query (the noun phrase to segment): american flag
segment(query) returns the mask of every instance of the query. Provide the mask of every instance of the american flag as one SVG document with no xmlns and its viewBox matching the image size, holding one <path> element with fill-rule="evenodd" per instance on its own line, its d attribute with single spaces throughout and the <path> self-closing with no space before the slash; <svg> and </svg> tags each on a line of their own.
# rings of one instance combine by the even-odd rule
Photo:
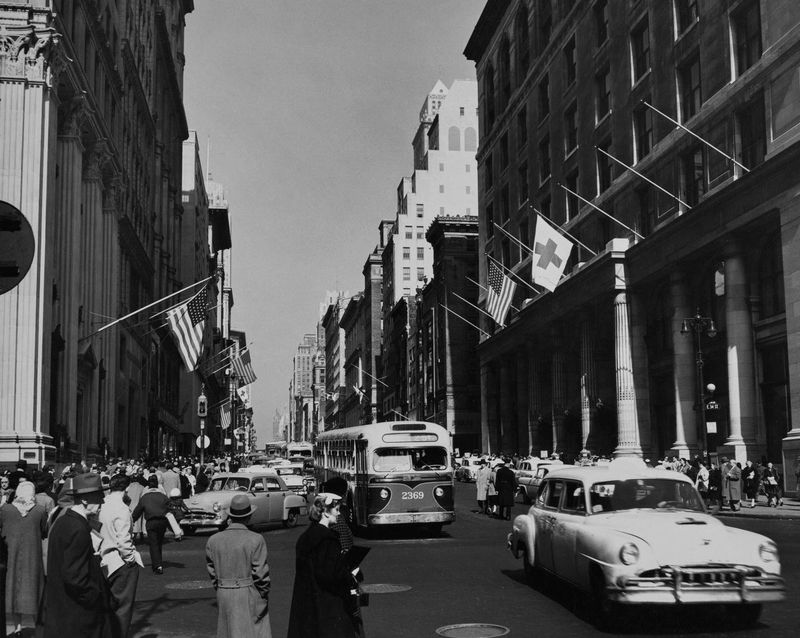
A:
<svg viewBox="0 0 800 638">
<path fill-rule="evenodd" d="M 220 407 L 220 426 L 224 429 L 228 428 L 231 423 L 231 413 L 230 402 L 228 401 Z"/>
<path fill-rule="evenodd" d="M 231 354 L 231 365 L 239 380 L 239 385 L 244 386 L 253 383 L 256 379 L 252 366 L 249 350 L 244 350 L 243 352 Z"/>
<path fill-rule="evenodd" d="M 505 320 L 516 289 L 516 285 L 509 277 L 505 276 L 493 262 L 489 260 L 488 267 L 488 287 L 486 303 L 486 310 L 499 325 L 505 326 Z"/>
<path fill-rule="evenodd" d="M 203 345 L 202 341 L 208 302 L 208 290 L 205 286 L 198 293 L 187 302 L 167 312 L 167 317 L 170 328 L 175 338 L 180 353 L 188 371 L 193 371 L 196 367 L 202 351 Z"/>
</svg>

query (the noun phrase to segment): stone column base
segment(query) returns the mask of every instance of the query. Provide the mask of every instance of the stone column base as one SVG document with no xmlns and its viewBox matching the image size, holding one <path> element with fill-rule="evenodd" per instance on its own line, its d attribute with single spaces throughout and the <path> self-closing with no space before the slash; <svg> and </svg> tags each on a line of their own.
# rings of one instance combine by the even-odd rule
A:
<svg viewBox="0 0 800 638">
<path fill-rule="evenodd" d="M 748 454 L 753 452 L 752 447 L 747 445 L 744 441 L 740 441 L 732 443 L 727 442 L 716 449 L 718 457 L 726 456 L 732 460 L 740 463 L 744 467 L 746 461 L 750 458 L 755 461 L 760 460 L 760 457 L 755 458 L 751 458 Z"/>
<path fill-rule="evenodd" d="M 44 464 L 54 462 L 55 449 L 52 444 L 52 439 L 49 435 L 32 433 L 18 434 L 3 431 L 0 435 L 0 463 L 12 466 L 19 460 L 25 460 L 30 468 L 41 468 Z"/>
<path fill-rule="evenodd" d="M 666 453 L 667 455 L 676 457 L 677 458 L 684 458 L 690 461 L 696 456 L 700 456 L 700 451 L 698 446 L 685 443 L 676 442 Z"/>
<path fill-rule="evenodd" d="M 782 465 L 781 472 L 783 476 L 784 490 L 785 495 L 795 498 L 800 498 L 800 489 L 798 489 L 797 471 L 800 466 L 800 433 L 793 430 L 787 437 L 782 440 Z"/>
</svg>

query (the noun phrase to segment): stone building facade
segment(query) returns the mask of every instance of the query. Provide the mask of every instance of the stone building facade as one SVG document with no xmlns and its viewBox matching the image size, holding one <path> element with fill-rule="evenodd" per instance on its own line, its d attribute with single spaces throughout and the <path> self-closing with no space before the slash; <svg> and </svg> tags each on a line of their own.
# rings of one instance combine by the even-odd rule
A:
<svg viewBox="0 0 800 638">
<path fill-rule="evenodd" d="M 520 285 L 508 326 L 500 330 L 487 319 L 483 328 L 492 334 L 480 344 L 483 447 L 512 452 L 560 451 L 571 457 L 586 445 L 596 453 L 639 456 L 694 455 L 709 447 L 710 452 L 778 463 L 792 477 L 800 455 L 800 210 L 796 196 L 800 130 L 800 11 L 794 3 L 751 0 L 588 2 L 565 3 L 546 0 L 500 0 L 487 3 L 464 52 L 476 64 L 480 113 L 480 246 L 522 279 L 531 282 L 531 252 L 494 228 L 494 222 L 530 248 L 538 212 L 577 241 L 560 284 L 552 294 Z M 696 315 L 714 320 L 716 336 L 701 332 L 699 344 L 683 323 Z M 481 259 L 481 283 L 486 283 L 486 263 Z"/>
<path fill-rule="evenodd" d="M 32 463 L 102 457 L 116 452 L 157 454 L 174 447 L 180 426 L 180 356 L 163 331 L 139 317 L 94 336 L 100 326 L 181 288 L 195 273 L 184 273 L 180 250 L 182 141 L 189 136 L 182 103 L 184 16 L 193 10 L 193 1 L 113 2 L 100 0 L 2 1 L 0 9 L 0 198 L 22 210 L 37 237 L 34 264 L 20 286 L 0 298 L 0 461 L 27 460 Z"/>
</svg>

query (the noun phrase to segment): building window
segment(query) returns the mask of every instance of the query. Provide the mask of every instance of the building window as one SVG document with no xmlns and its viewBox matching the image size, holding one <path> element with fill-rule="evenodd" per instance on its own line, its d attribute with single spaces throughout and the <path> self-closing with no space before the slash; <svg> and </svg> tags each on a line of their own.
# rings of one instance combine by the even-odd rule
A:
<svg viewBox="0 0 800 638">
<path fill-rule="evenodd" d="M 422 203 L 417 203 L 416 206 L 416 213 L 417 217 L 423 217 L 424 215 L 424 204 Z"/>
<path fill-rule="evenodd" d="M 439 170 L 440 172 L 444 172 L 445 168 L 445 166 L 443 162 L 440 162 L 439 165 Z M 449 150 L 460 150 L 458 149 L 452 149 L 452 148 Z"/>
<path fill-rule="evenodd" d="M 602 193 L 610 187 L 613 176 L 613 169 L 611 159 L 601 151 L 610 152 L 611 142 L 612 141 L 608 140 L 598 145 L 598 150 L 596 154 L 597 176 L 598 195 Z"/>
<path fill-rule="evenodd" d="M 492 203 L 487 203 L 485 208 L 485 212 L 487 233 L 487 238 L 490 238 L 494 236 L 494 207 Z"/>
<path fill-rule="evenodd" d="M 470 164 L 466 164 L 465 167 L 465 171 L 466 173 L 470 173 L 471 171 L 471 166 Z"/>
<path fill-rule="evenodd" d="M 539 178 L 540 184 L 545 182 L 549 177 L 551 173 L 550 146 L 550 140 L 548 135 L 539 142 Z"/>
<path fill-rule="evenodd" d="M 552 31 L 552 11 L 551 0 L 538 0 L 538 18 L 539 50 L 543 50 L 547 45 L 550 39 Z"/>
<path fill-rule="evenodd" d="M 703 149 L 699 147 L 681 157 L 682 180 L 684 189 L 683 198 L 690 206 L 696 205 L 705 192 L 705 166 Z"/>
<path fill-rule="evenodd" d="M 417 227 L 417 239 L 424 239 L 424 228 L 422 227 Z"/>
<path fill-rule="evenodd" d="M 633 120 L 635 151 L 635 161 L 638 162 L 649 154 L 653 145 L 653 125 L 652 110 L 646 106 L 642 104 L 633 111 Z M 649 97 L 645 99 L 649 104 Z"/>
<path fill-rule="evenodd" d="M 519 239 L 521 243 L 526 246 L 530 246 L 529 222 L 527 218 L 520 222 L 519 231 Z M 522 245 L 520 246 L 520 262 L 527 256 L 523 251 Z"/>
<path fill-rule="evenodd" d="M 493 186 L 493 156 L 490 154 L 486 156 L 484 167 L 484 182 L 486 190 L 490 190 Z"/>
<path fill-rule="evenodd" d="M 611 106 L 611 97 L 610 74 L 609 69 L 605 68 L 598 73 L 595 77 L 596 101 L 595 100 L 596 110 L 596 122 L 600 121 L 609 113 Z"/>
<path fill-rule="evenodd" d="M 445 192 L 445 188 L 443 184 L 440 184 L 439 187 L 439 193 L 443 193 Z"/>
<path fill-rule="evenodd" d="M 646 237 L 651 232 L 655 225 L 657 219 L 656 198 L 651 187 L 647 186 L 642 188 L 637 191 L 639 206 L 638 232 Z"/>
<path fill-rule="evenodd" d="M 676 31 L 678 36 L 698 21 L 698 13 L 697 0 L 675 0 L 676 23 L 677 27 Z"/>
<path fill-rule="evenodd" d="M 403 260 L 410 260 L 410 247 L 403 247 L 402 251 L 403 255 Z"/>
<path fill-rule="evenodd" d="M 778 138 L 800 123 L 800 74 L 797 67 L 791 67 L 773 81 L 770 86 L 771 122 L 771 133 L 773 141 Z"/>
<path fill-rule="evenodd" d="M 511 63 L 510 46 L 508 38 L 504 36 L 500 46 L 499 57 L 500 105 L 499 111 L 504 110 L 508 104 L 511 94 L 511 80 L 510 67 Z"/>
<path fill-rule="evenodd" d="M 490 63 L 486 70 L 484 78 L 485 93 L 486 115 L 486 128 L 488 132 L 494 126 L 496 110 L 495 109 L 495 101 L 496 99 L 495 92 L 494 70 Z"/>
<path fill-rule="evenodd" d="M 681 104 L 681 113 L 683 122 L 688 121 L 692 117 L 699 112 L 702 102 L 700 74 L 700 66 L 699 57 L 696 56 L 691 59 L 679 67 L 678 76 Z"/>
<path fill-rule="evenodd" d="M 467 194 L 471 194 L 471 186 L 467 185 L 465 188 L 465 193 Z"/>
<path fill-rule="evenodd" d="M 417 270 L 417 281 L 422 281 L 425 279 L 424 268 L 422 267 L 418 267 Z"/>
<path fill-rule="evenodd" d="M 540 206 L 540 212 L 546 219 L 551 219 L 551 198 L 548 196 L 546 196 L 541 199 Z"/>
<path fill-rule="evenodd" d="M 747 168 L 751 169 L 763 162 L 766 152 L 766 135 L 765 116 L 763 95 L 759 94 L 756 98 L 751 101 L 744 109 L 737 114 L 741 143 L 741 161 Z"/>
<path fill-rule="evenodd" d="M 549 75 L 544 75 L 538 86 L 538 107 L 539 121 L 541 121 L 548 116 L 550 111 L 549 88 Z"/>
<path fill-rule="evenodd" d="M 768 318 L 785 312 L 785 296 L 783 270 L 780 238 L 776 236 L 770 241 L 765 243 L 766 247 L 759 262 L 759 288 L 761 304 L 760 318 Z"/>
<path fill-rule="evenodd" d="M 508 239 L 504 238 L 501 243 L 501 262 L 504 266 L 509 267 L 511 266 L 511 256 L 510 243 Z"/>
<path fill-rule="evenodd" d="M 594 6 L 594 15 L 598 47 L 605 43 L 608 38 L 608 4 L 607 0 L 598 0 Z"/>
<path fill-rule="evenodd" d="M 504 133 L 500 140 L 500 168 L 501 172 L 505 170 L 508 166 L 509 162 L 509 141 L 508 134 Z"/>
<path fill-rule="evenodd" d="M 634 82 L 638 81 L 641 77 L 649 71 L 650 67 L 649 23 L 646 17 L 631 34 L 632 68 Z"/>
<path fill-rule="evenodd" d="M 509 219 L 510 207 L 509 185 L 507 183 L 503 185 L 501 190 L 500 203 L 500 213 L 501 223 L 505 222 Z"/>
<path fill-rule="evenodd" d="M 566 109 L 564 117 L 564 143 L 565 153 L 568 154 L 577 147 L 577 103 L 574 103 Z"/>
<path fill-rule="evenodd" d="M 460 116 L 464 116 L 465 114 L 465 109 L 464 107 L 460 107 L 459 110 L 459 114 Z"/>
<path fill-rule="evenodd" d="M 571 85 L 576 79 L 577 63 L 576 56 L 575 37 L 573 35 L 564 48 L 563 52 L 565 75 L 565 82 L 567 86 Z"/>
<path fill-rule="evenodd" d="M 420 260 L 424 259 L 425 255 L 425 248 L 423 247 L 417 247 L 417 259 Z"/>
<path fill-rule="evenodd" d="M 403 267 L 403 281 L 410 281 L 411 279 L 411 268 L 409 267 Z"/>
<path fill-rule="evenodd" d="M 578 214 L 580 207 L 580 200 L 575 196 L 570 193 L 565 191 L 565 222 L 573 218 Z M 566 187 L 571 191 L 578 194 L 578 180 L 579 174 L 577 169 L 566 176 Z"/>
<path fill-rule="evenodd" d="M 413 239 L 413 232 L 411 228 L 410 227 L 405 229 L 405 238 L 408 239 Z"/>
<path fill-rule="evenodd" d="M 473 152 L 477 150 L 477 133 L 474 127 L 467 127 L 464 131 L 464 150 L 469 152 Z"/>
<path fill-rule="evenodd" d="M 527 144 L 528 137 L 527 116 L 527 109 L 523 106 L 517 114 L 517 146 L 519 150 Z"/>
<path fill-rule="evenodd" d="M 521 3 L 515 19 L 515 44 L 516 50 L 517 82 L 520 86 L 524 81 L 530 62 L 529 23 L 529 16 L 527 7 L 525 3 Z"/>
<path fill-rule="evenodd" d="M 520 206 L 526 202 L 529 198 L 528 164 L 525 162 L 518 167 L 518 184 L 519 204 Z"/>
<path fill-rule="evenodd" d="M 762 48 L 759 6 L 758 0 L 753 0 L 733 15 L 734 35 L 735 39 L 737 72 L 739 76 L 761 58 Z"/>
</svg>

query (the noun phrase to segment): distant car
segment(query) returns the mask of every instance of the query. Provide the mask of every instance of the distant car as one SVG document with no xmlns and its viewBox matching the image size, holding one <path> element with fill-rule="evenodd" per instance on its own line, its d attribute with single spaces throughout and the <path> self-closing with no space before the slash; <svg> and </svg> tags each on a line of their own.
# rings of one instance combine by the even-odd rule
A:
<svg viewBox="0 0 800 638">
<path fill-rule="evenodd" d="M 306 474 L 303 461 L 289 462 L 282 464 L 273 466 L 274 470 L 283 480 L 289 488 L 299 495 L 305 498 L 309 492 L 309 482 L 311 479 Z"/>
<path fill-rule="evenodd" d="M 457 464 L 455 468 L 454 475 L 455 480 L 465 482 L 475 482 L 477 475 L 477 471 L 480 466 L 480 457 L 463 457 Z"/>
<path fill-rule="evenodd" d="M 179 521 L 180 526 L 186 533 L 191 534 L 200 529 L 224 529 L 229 523 L 229 506 L 234 495 L 246 493 L 255 509 L 250 519 L 249 526 L 254 528 L 281 521 L 285 527 L 295 527 L 300 516 L 307 514 L 307 504 L 304 498 L 295 493 L 273 469 L 233 473 L 221 473 L 212 477 L 208 490 L 192 496 L 184 501 L 190 513 Z"/>
<path fill-rule="evenodd" d="M 555 467 L 560 467 L 564 465 L 562 461 L 558 460 L 542 459 L 530 459 L 521 462 L 517 470 L 516 475 L 518 487 L 518 491 L 521 495 L 524 503 L 529 504 L 534 500 L 540 484 L 544 477 Z"/>
<path fill-rule="evenodd" d="M 516 558 L 521 558 L 527 580 L 535 584 L 545 571 L 588 593 L 592 611 L 601 627 L 619 623 L 623 609 L 639 605 L 681 605 L 720 604 L 726 606 L 726 615 L 740 626 L 753 625 L 760 615 L 762 603 L 783 600 L 786 592 L 775 542 L 761 535 L 729 527 L 706 512 L 704 504 L 691 479 L 678 472 L 648 468 L 641 463 L 615 461 L 607 465 L 592 467 L 563 466 L 552 469 L 542 482 L 537 498 L 526 514 L 515 517 L 506 543 Z"/>
</svg>

